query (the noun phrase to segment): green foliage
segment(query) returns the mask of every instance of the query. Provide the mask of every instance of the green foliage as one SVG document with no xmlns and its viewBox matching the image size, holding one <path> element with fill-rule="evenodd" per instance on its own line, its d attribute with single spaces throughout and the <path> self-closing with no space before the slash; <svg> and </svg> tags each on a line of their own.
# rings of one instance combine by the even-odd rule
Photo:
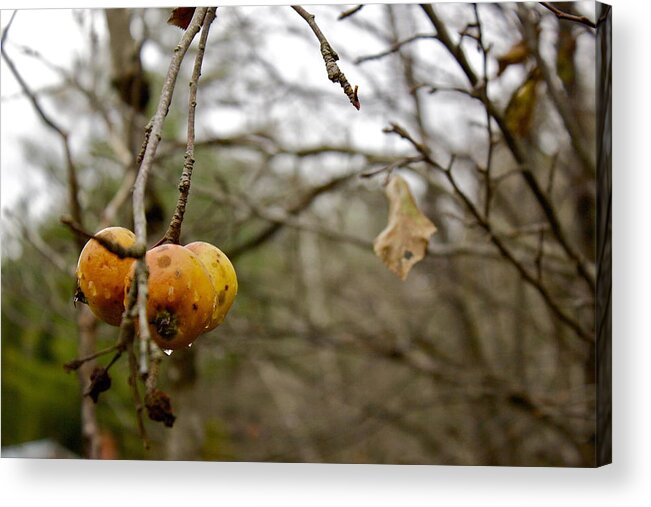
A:
<svg viewBox="0 0 651 507">
<path fill-rule="evenodd" d="M 76 375 L 65 375 L 60 365 L 43 356 L 42 348 L 36 350 L 34 356 L 11 346 L 3 346 L 2 357 L 2 446 L 10 445 L 48 437 L 54 439 L 76 453 L 81 452 L 79 401 L 80 397 L 78 381 Z M 44 333 L 39 335 L 47 348 L 52 337 Z M 6 336 L 4 322 L 3 317 L 3 336 Z"/>
<path fill-rule="evenodd" d="M 202 460 L 213 461 L 236 461 L 236 455 L 235 455 L 228 431 L 228 425 L 220 419 L 214 418 L 206 421 L 204 429 L 205 434 L 201 457 Z"/>
</svg>

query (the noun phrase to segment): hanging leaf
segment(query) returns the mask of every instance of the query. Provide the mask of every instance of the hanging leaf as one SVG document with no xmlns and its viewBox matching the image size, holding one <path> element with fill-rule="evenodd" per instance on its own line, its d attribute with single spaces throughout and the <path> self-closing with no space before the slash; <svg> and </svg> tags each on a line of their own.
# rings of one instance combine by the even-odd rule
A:
<svg viewBox="0 0 651 507">
<path fill-rule="evenodd" d="M 521 137 L 526 137 L 530 131 L 533 121 L 533 117 L 537 100 L 537 86 L 540 79 L 538 73 L 534 72 L 530 76 L 513 94 L 508 104 L 504 115 L 507 126 L 513 133 Z"/>
<path fill-rule="evenodd" d="M 195 7 L 179 7 L 173 9 L 167 22 L 168 24 L 176 26 L 184 30 L 188 28 L 194 14 Z"/>
<path fill-rule="evenodd" d="M 525 41 L 523 40 L 514 45 L 504 54 L 497 58 L 498 66 L 498 71 L 497 76 L 500 76 L 509 66 L 522 63 L 529 57 L 530 53 L 529 49 Z"/>
<path fill-rule="evenodd" d="M 430 237 L 437 231 L 436 227 L 419 209 L 406 181 L 401 176 L 393 175 L 386 188 L 386 193 L 389 203 L 389 215 L 387 227 L 378 235 L 374 242 L 374 252 L 385 264 L 388 268 L 403 280 L 405 280 L 411 268 L 424 257 Z"/>
</svg>

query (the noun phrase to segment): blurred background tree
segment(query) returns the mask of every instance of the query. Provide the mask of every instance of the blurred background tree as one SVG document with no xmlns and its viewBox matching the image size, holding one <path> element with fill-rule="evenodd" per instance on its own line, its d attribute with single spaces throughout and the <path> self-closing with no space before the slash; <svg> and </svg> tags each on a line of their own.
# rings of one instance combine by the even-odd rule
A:
<svg viewBox="0 0 651 507">
<path fill-rule="evenodd" d="M 37 13 L 20 11 L 2 48 L 19 69 L 29 59 L 58 74 L 58 85 L 44 87 L 26 80 L 32 94 L 66 135 L 67 159 L 56 136 L 25 137 L 20 156 L 43 183 L 37 191 L 47 196 L 44 213 L 36 213 L 33 190 L 3 207 L 2 278 L 2 446 L 49 438 L 84 456 L 136 459 L 582 466 L 593 464 L 595 447 L 594 307 L 595 285 L 595 30 L 585 22 L 563 19 L 540 4 L 485 4 L 310 6 L 309 10 L 340 57 L 339 65 L 353 85 L 359 85 L 359 113 L 338 87 L 327 80 L 317 40 L 307 24 L 288 7 L 220 7 L 209 38 L 198 96 L 196 162 L 181 243 L 202 240 L 218 245 L 234 262 L 241 288 L 225 324 L 163 360 L 161 382 L 170 395 L 178 419 L 172 430 L 146 421 L 153 447 L 145 452 L 137 430 L 125 363 L 116 363 L 112 387 L 95 406 L 82 393 L 85 379 L 63 372 L 62 364 L 79 354 L 79 342 L 101 349 L 114 343 L 118 330 L 94 321 L 83 305 L 73 305 L 74 269 L 80 246 L 59 219 L 76 199 L 84 226 L 93 232 L 105 224 L 133 227 L 130 196 L 143 129 L 155 109 L 163 77 L 181 31 L 166 24 L 170 9 L 88 10 L 71 12 L 84 47 L 70 47 L 70 64 L 57 65 L 41 54 L 44 37 L 27 47 L 16 41 Z M 373 253 L 373 240 L 386 225 L 388 208 L 383 186 L 393 173 L 405 176 L 421 208 L 439 229 L 429 243 L 427 256 L 401 282 Z M 186 141 L 187 89 L 196 42 L 182 68 L 146 194 L 149 244 L 161 238 L 174 210 Z M 28 188 L 28 174 L 7 166 L 3 155 L 2 176 Z M 25 91 L 1 99 L 33 111 L 34 102 Z M 594 17 L 581 3 L 553 4 L 570 15 Z M 13 80 L 4 57 L 2 80 Z M 13 121 L 3 114 L 3 129 Z"/>
</svg>

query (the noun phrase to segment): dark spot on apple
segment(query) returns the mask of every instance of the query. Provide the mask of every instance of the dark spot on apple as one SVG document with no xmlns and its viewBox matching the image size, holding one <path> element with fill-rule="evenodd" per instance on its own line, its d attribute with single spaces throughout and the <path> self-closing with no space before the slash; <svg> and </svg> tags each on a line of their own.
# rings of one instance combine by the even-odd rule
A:
<svg viewBox="0 0 651 507">
<path fill-rule="evenodd" d="M 170 256 L 166 255 L 161 257 L 157 258 L 157 263 L 159 268 L 164 268 L 168 267 L 171 263 L 172 261 Z"/>
<path fill-rule="evenodd" d="M 411 259 L 412 258 L 414 254 L 411 251 L 407 250 L 404 253 L 403 257 L 407 260 Z"/>
<path fill-rule="evenodd" d="M 221 291 L 218 296 L 218 305 L 220 305 L 220 306 L 224 303 L 225 299 L 225 291 Z"/>
<path fill-rule="evenodd" d="M 155 317 L 150 323 L 154 325 L 156 330 L 161 337 L 166 340 L 172 340 L 176 335 L 178 331 L 178 327 L 176 315 L 168 309 L 157 312 Z"/>
</svg>

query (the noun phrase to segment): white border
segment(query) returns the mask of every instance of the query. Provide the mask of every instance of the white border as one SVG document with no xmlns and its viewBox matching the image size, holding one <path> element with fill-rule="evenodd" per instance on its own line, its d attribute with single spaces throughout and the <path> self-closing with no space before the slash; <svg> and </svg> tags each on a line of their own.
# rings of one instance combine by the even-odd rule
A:
<svg viewBox="0 0 651 507">
<path fill-rule="evenodd" d="M 555 469 L 415 466 L 383 466 L 222 463 L 102 462 L 0 459 L 0 494 L 3 505 L 91 506 L 140 505 L 152 506 L 209 504 L 222 506 L 239 505 L 329 505 L 392 506 L 396 505 L 477 506 L 632 506 L 651 505 L 650 443 L 651 369 L 651 296 L 651 241 L 651 157 L 650 112 L 651 81 L 649 73 L 651 20 L 650 3 L 639 0 L 613 0 L 614 26 L 614 222 L 613 226 L 614 254 L 614 465 L 599 469 Z M 4 8 L 53 7 L 47 1 L 0 2 Z M 129 6 L 126 2 L 89 2 L 67 1 L 65 7 Z M 160 6 L 168 3 L 144 1 L 137 5 Z M 285 4 L 274 0 L 267 2 L 238 2 Z M 182 0 L 173 6 L 192 4 Z M 340 3 L 326 0 L 312 3 Z"/>
</svg>

